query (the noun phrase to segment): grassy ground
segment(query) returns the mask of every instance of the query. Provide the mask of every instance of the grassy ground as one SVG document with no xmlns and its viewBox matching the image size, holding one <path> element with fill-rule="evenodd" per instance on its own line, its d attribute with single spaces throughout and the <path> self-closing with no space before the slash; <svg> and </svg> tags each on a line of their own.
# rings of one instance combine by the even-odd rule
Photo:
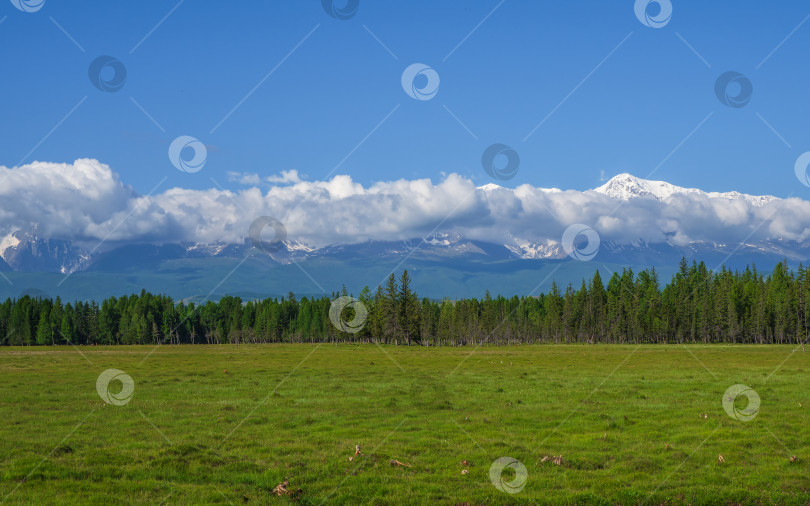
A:
<svg viewBox="0 0 810 506">
<path fill-rule="evenodd" d="M 8 503 L 288 503 L 293 498 L 273 496 L 272 489 L 286 478 L 299 504 L 343 503 L 400 504 L 412 503 L 531 504 L 707 504 L 730 503 L 804 504 L 810 501 L 810 393 L 808 386 L 810 355 L 785 346 L 533 346 L 479 349 L 458 367 L 473 350 L 327 345 L 204 346 L 160 347 L 146 359 L 152 347 L 0 348 L 0 499 Z M 747 423 L 731 418 L 720 405 L 726 388 L 739 383 L 751 386 L 761 396 L 761 410 Z M 121 369 L 133 378 L 135 389 L 131 401 L 121 406 L 106 404 L 95 390 L 98 374 L 109 368 Z M 489 480 L 490 464 L 503 455 L 522 461 L 528 472 L 524 488 L 514 495 L 499 491 Z M 562 454 L 560 466 L 542 458 Z M 510 482 L 516 474 L 508 469 L 501 479 Z M 357 443 L 363 454 L 350 461 Z M 392 467 L 392 458 L 412 467 Z"/>
</svg>

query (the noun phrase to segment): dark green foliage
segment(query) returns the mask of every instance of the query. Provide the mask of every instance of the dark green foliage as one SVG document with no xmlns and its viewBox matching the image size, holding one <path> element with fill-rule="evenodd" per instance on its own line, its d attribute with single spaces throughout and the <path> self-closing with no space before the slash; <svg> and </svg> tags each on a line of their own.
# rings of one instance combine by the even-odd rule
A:
<svg viewBox="0 0 810 506">
<path fill-rule="evenodd" d="M 801 266 L 793 273 L 784 261 L 776 266 L 770 276 L 764 277 L 753 266 L 742 272 L 709 271 L 703 263 L 688 265 L 684 259 L 670 283 L 661 289 L 656 270 L 613 272 L 605 287 L 599 272 L 577 289 L 570 285 L 561 290 L 555 282 L 546 295 L 506 298 L 502 296 L 442 301 L 420 300 L 412 288 L 408 271 L 403 271 L 398 283 L 393 272 L 374 294 L 366 286 L 358 296 L 369 313 L 365 326 L 357 333 L 342 333 L 329 320 L 330 301 L 349 292 L 344 288 L 330 297 L 297 299 L 291 291 L 287 297 L 250 301 L 228 296 L 199 305 L 173 302 L 172 298 L 148 293 L 107 299 L 100 304 L 82 301 L 64 305 L 58 297 L 54 300 L 26 297 L 0 303 L 0 331 L 9 345 L 86 344 L 227 343 L 260 342 L 370 342 L 397 344 L 446 345 L 601 342 L 618 343 L 695 342 L 762 343 L 795 343 L 805 340 L 810 329 L 807 313 L 810 285 L 808 270 Z"/>
</svg>

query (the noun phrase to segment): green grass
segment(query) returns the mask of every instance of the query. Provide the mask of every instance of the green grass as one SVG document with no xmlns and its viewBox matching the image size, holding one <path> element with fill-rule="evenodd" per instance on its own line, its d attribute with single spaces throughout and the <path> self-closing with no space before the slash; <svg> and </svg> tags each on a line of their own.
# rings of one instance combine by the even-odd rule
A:
<svg viewBox="0 0 810 506">
<path fill-rule="evenodd" d="M 598 504 L 804 504 L 810 501 L 810 355 L 786 346 L 530 346 L 478 349 L 456 370 L 473 349 L 320 345 L 204 346 L 160 347 L 144 361 L 152 347 L 0 348 L 0 499 L 10 503 L 289 503 L 292 498 L 274 496 L 271 489 L 288 477 L 291 490 L 301 489 L 297 504 L 345 503 Z M 748 423 L 730 418 L 720 403 L 726 388 L 740 382 L 757 390 L 763 403 L 757 417 Z M 95 390 L 96 377 L 109 367 L 124 370 L 135 380 L 132 401 L 122 406 L 105 404 Z M 488 477 L 491 462 L 504 455 L 520 460 L 529 470 L 525 488 L 515 495 L 497 491 Z M 543 456 L 562 454 L 562 465 L 541 461 Z M 351 461 L 355 444 L 361 444 L 363 455 Z M 412 465 L 408 468 L 390 466 L 391 458 Z M 462 460 L 470 461 L 469 474 L 462 475 Z"/>
</svg>

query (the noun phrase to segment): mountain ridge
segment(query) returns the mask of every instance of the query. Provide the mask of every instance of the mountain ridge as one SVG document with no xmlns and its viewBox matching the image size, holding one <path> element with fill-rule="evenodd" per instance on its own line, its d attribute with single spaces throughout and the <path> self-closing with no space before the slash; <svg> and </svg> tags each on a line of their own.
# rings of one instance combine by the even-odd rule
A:
<svg viewBox="0 0 810 506">
<path fill-rule="evenodd" d="M 10 233 L 0 239 L 0 270 L 20 272 L 48 272 L 68 275 L 78 272 L 127 272 L 140 269 L 156 269 L 167 262 L 185 259 L 226 258 L 245 258 L 250 252 L 251 244 L 246 238 L 242 243 L 214 242 L 147 243 L 109 244 L 104 247 L 80 247 L 67 240 L 41 237 L 35 225 L 28 229 L 13 227 Z M 473 258 L 489 262 L 506 262 L 516 260 L 566 260 L 566 253 L 559 239 L 536 239 L 509 235 L 504 242 L 483 241 L 466 238 L 457 232 L 437 232 L 427 237 L 398 240 L 370 240 L 358 243 L 337 243 L 319 247 L 296 241 L 284 241 L 281 248 L 268 256 L 273 262 L 284 265 L 319 258 L 332 258 L 355 262 L 371 258 L 416 258 L 447 262 L 449 269 L 453 259 Z M 765 253 L 769 258 L 779 256 L 800 262 L 808 258 L 807 246 L 796 242 L 784 243 L 773 241 L 740 245 L 737 250 L 709 241 L 696 241 L 686 245 L 671 244 L 668 239 L 652 244 L 639 239 L 622 243 L 607 241 L 603 246 L 603 254 L 611 253 L 613 262 L 621 263 L 623 254 L 629 263 L 633 256 L 644 258 L 671 258 L 674 250 L 683 254 L 736 253 L 744 254 Z M 757 196 L 734 192 L 709 192 L 636 177 L 628 173 L 621 173 L 591 191 L 621 201 L 640 198 L 662 201 L 680 196 L 698 196 L 726 201 L 738 200 L 759 207 L 781 199 L 769 195 Z M 486 197 L 491 192 L 518 192 L 520 187 L 513 189 L 490 183 L 477 187 Z M 565 193 L 557 188 L 541 188 L 542 192 Z"/>
<path fill-rule="evenodd" d="M 702 195 L 712 198 L 719 198 L 729 200 L 742 200 L 756 206 L 761 206 L 780 199 L 770 195 L 763 195 L 759 196 L 746 194 L 735 191 L 723 192 L 707 192 L 699 189 L 682 187 L 663 181 L 648 180 L 636 177 L 628 173 L 621 173 L 612 178 L 604 184 L 591 191 L 622 200 L 627 200 L 633 198 L 653 198 L 657 200 L 664 200 L 676 195 Z"/>
</svg>

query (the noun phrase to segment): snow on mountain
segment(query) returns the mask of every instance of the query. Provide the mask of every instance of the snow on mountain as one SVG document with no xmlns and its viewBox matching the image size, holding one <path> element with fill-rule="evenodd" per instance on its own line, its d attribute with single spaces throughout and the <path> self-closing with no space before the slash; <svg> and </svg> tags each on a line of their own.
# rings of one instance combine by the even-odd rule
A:
<svg viewBox="0 0 810 506">
<path fill-rule="evenodd" d="M 537 259 L 560 258 L 564 258 L 566 255 L 560 243 L 555 241 L 545 241 L 539 242 L 531 241 L 515 237 L 510 244 L 504 244 L 504 246 L 517 257 L 523 259 Z"/>
<path fill-rule="evenodd" d="M 485 192 L 489 192 L 499 190 L 503 190 L 511 192 L 515 191 L 514 189 L 505 187 L 493 183 L 489 183 L 478 187 L 475 189 L 481 190 Z M 536 189 L 545 193 L 559 193 L 563 191 L 558 188 L 538 188 Z"/>
<path fill-rule="evenodd" d="M 500 189 L 505 189 L 505 188 L 499 185 L 493 183 L 489 183 L 482 186 L 477 187 L 477 189 L 485 191 L 490 191 Z"/>
<path fill-rule="evenodd" d="M 727 192 L 705 192 L 698 189 L 681 187 L 662 181 L 655 181 L 639 178 L 627 173 L 622 173 L 612 178 L 602 186 L 593 189 L 593 191 L 616 199 L 627 200 L 633 198 L 653 198 L 657 200 L 664 200 L 676 194 L 684 194 L 703 195 L 713 198 L 719 198 L 731 200 L 742 200 L 756 206 L 762 206 L 779 198 L 770 195 L 758 196 L 743 194 L 735 191 Z"/>
<path fill-rule="evenodd" d="M 186 249 L 186 253 L 190 256 L 218 256 L 229 244 L 219 241 L 218 242 L 208 243 L 199 243 L 201 242 L 183 244 Z"/>
<path fill-rule="evenodd" d="M 14 227 L 8 235 L 0 239 L 0 258 L 3 258 L 5 261 L 5 257 L 6 251 L 10 248 L 14 248 L 18 246 L 21 240 L 14 234 L 20 229 L 15 227 Z"/>
<path fill-rule="evenodd" d="M 35 225 L 28 228 L 13 228 L 9 234 L 0 238 L 0 270 L 69 273 L 86 270 L 121 270 L 140 263 L 155 264 L 167 260 L 209 258 L 244 258 L 246 254 L 265 255 L 259 250 L 254 251 L 248 238 L 241 243 L 215 242 L 185 242 L 180 244 L 146 245 L 138 243 L 118 245 L 108 245 L 92 254 L 68 241 L 41 237 Z M 282 247 L 267 253 L 274 262 L 285 264 L 316 258 L 362 259 L 415 255 L 419 258 L 440 261 L 455 258 L 477 259 L 489 261 L 517 259 L 564 259 L 566 255 L 558 238 L 509 235 L 505 242 L 490 242 L 469 239 L 456 232 L 446 233 L 439 232 L 423 238 L 389 241 L 372 240 L 357 244 L 337 243 L 321 247 L 294 240 L 285 240 Z M 779 199 L 772 196 L 755 196 L 734 192 L 707 192 L 697 189 L 679 187 L 666 182 L 646 180 L 624 173 L 616 176 L 600 187 L 587 191 L 622 200 L 641 198 L 663 201 L 677 195 L 692 195 L 705 198 L 742 201 L 754 206 L 762 206 Z M 694 241 L 687 245 L 670 244 L 669 239 L 662 244 L 648 244 L 640 238 L 637 242 L 603 243 L 603 254 L 612 256 L 616 260 L 638 257 L 661 260 L 662 255 L 694 253 L 729 252 L 732 246 L 709 241 Z M 745 246 L 747 252 L 801 260 L 810 255 L 810 244 L 797 244 L 769 241 Z M 488 199 L 503 197 L 503 193 L 521 191 L 489 183 L 478 187 Z M 547 194 L 560 194 L 562 190 L 555 188 L 536 188 Z"/>
<path fill-rule="evenodd" d="M 617 199 L 626 200 L 633 198 L 652 198 L 658 200 L 664 200 L 675 195 L 692 195 L 731 200 L 741 200 L 755 206 L 762 206 L 779 198 L 768 195 L 761 196 L 745 194 L 736 191 L 722 192 L 707 192 L 699 189 L 680 187 L 667 182 L 642 179 L 627 173 L 622 173 L 612 178 L 603 185 L 593 189 L 592 191 Z M 493 183 L 489 183 L 476 188 L 485 192 L 490 192 L 499 190 L 514 191 L 513 189 L 503 187 Z M 562 191 L 557 188 L 537 188 L 545 193 L 558 193 Z"/>
<path fill-rule="evenodd" d="M 318 248 L 314 246 L 298 241 L 282 241 L 287 251 L 291 253 L 295 252 L 304 253 L 303 254 L 317 252 Z"/>
<path fill-rule="evenodd" d="M 0 239 L 0 257 L 16 271 L 39 272 L 57 272 L 65 274 L 83 269 L 89 259 L 88 252 L 72 245 L 70 241 L 43 238 L 38 235 L 38 229 L 36 225 L 28 229 L 14 228 L 11 233 Z"/>
</svg>

